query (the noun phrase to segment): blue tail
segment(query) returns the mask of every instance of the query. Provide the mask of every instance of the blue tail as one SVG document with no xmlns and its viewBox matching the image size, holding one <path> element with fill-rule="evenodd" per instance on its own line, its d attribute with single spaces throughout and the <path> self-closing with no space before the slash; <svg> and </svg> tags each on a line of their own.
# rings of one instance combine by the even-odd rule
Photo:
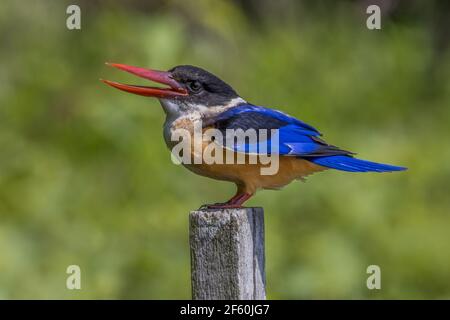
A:
<svg viewBox="0 0 450 320">
<path fill-rule="evenodd" d="M 344 171 L 353 172 L 381 172 L 400 171 L 405 170 L 408 168 L 385 164 L 377 163 L 365 160 L 358 159 L 353 157 L 340 155 L 334 156 L 329 156 L 313 158 L 308 160 L 316 164 L 330 168 Z"/>
</svg>

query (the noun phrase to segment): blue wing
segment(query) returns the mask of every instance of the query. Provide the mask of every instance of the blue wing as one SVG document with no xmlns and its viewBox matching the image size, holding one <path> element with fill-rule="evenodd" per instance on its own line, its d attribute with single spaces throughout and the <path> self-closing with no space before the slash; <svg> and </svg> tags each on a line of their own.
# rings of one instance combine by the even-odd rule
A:
<svg viewBox="0 0 450 320">
<path fill-rule="evenodd" d="M 226 146 L 237 152 L 269 154 L 274 150 L 272 153 L 277 153 L 281 155 L 309 157 L 323 155 L 351 154 L 351 152 L 343 150 L 328 144 L 320 138 L 321 134 L 317 129 L 295 118 L 276 110 L 266 108 L 248 104 L 244 104 L 230 109 L 219 115 L 214 119 L 215 123 L 215 127 L 222 131 L 223 135 L 226 136 L 226 129 L 230 129 L 234 130 L 241 129 L 245 131 L 249 129 L 256 130 L 258 141 L 251 143 L 248 141 L 235 141 L 232 146 Z M 271 134 L 270 129 L 276 129 L 278 136 L 276 140 L 277 146 L 272 147 Z M 267 132 L 267 139 L 263 139 L 258 130 L 265 129 Z"/>
<path fill-rule="evenodd" d="M 297 119 L 279 111 L 249 104 L 241 104 L 220 114 L 213 119 L 214 126 L 222 132 L 223 136 L 226 136 L 226 130 L 229 129 L 235 130 L 240 129 L 245 130 L 252 129 L 256 130 L 257 137 L 257 141 L 241 140 L 233 140 L 231 145 L 228 144 L 225 146 L 237 152 L 263 154 L 277 154 L 285 156 L 294 156 L 303 158 L 323 166 L 340 170 L 357 172 L 372 171 L 382 172 L 387 171 L 403 170 L 405 168 L 375 163 L 364 160 L 357 159 L 352 157 L 353 153 L 329 144 L 320 138 L 321 134 L 317 129 Z M 259 130 L 261 129 L 266 129 L 267 135 L 264 139 Z M 271 136 L 271 129 L 276 129 L 275 133 L 276 137 Z M 273 146 L 272 143 L 278 144 Z"/>
</svg>

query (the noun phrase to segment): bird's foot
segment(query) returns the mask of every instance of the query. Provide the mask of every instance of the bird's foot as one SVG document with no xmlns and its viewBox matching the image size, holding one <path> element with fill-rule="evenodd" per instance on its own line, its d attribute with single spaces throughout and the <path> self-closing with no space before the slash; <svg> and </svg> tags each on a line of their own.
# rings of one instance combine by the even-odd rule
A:
<svg viewBox="0 0 450 320">
<path fill-rule="evenodd" d="M 242 208 L 242 206 L 241 205 L 237 205 L 225 203 L 217 203 L 213 204 L 208 204 L 201 206 L 200 210 L 201 209 L 225 209 L 238 208 Z"/>
<path fill-rule="evenodd" d="M 207 204 L 203 205 L 199 208 L 200 210 L 205 209 L 225 209 L 238 208 L 242 208 L 242 204 L 249 199 L 252 195 L 253 194 L 243 193 L 242 194 L 238 194 L 228 201 L 223 203 Z"/>
<path fill-rule="evenodd" d="M 221 209 L 230 208 L 230 204 L 227 202 L 225 202 L 223 203 L 205 204 L 200 207 L 199 210 L 212 209 Z M 237 207 L 232 207 L 235 208 Z"/>
</svg>

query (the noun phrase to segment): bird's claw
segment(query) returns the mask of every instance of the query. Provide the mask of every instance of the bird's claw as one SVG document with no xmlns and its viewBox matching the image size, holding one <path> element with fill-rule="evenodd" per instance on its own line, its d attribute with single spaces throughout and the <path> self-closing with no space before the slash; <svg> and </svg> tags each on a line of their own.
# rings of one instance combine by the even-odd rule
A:
<svg viewBox="0 0 450 320">
<path fill-rule="evenodd" d="M 243 208 L 242 205 L 246 200 L 251 197 L 251 194 L 245 193 L 238 193 L 232 198 L 228 201 L 223 203 L 208 204 L 202 205 L 199 209 L 199 210 L 218 209 L 226 209 L 239 208 Z"/>
<path fill-rule="evenodd" d="M 242 206 L 238 204 L 236 204 L 226 202 L 224 203 L 205 204 L 203 205 L 199 208 L 199 210 L 203 210 L 220 209 L 225 209 L 238 208 L 242 208 Z"/>
</svg>

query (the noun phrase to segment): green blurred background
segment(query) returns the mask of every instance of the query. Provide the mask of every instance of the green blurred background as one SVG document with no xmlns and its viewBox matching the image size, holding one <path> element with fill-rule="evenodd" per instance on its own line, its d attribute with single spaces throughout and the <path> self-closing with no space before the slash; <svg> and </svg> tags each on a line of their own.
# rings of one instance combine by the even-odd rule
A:
<svg viewBox="0 0 450 320">
<path fill-rule="evenodd" d="M 199 177 L 172 163 L 162 138 L 163 113 L 157 101 L 120 92 L 98 82 L 99 78 L 138 83 L 135 77 L 104 66 L 105 60 L 164 70 L 183 63 L 204 67 L 233 85 L 244 98 L 256 104 L 278 108 L 320 128 L 328 142 L 357 152 L 363 158 L 410 167 L 407 172 L 388 174 L 354 174 L 332 171 L 311 176 L 306 183 L 296 182 L 280 191 L 260 191 L 247 205 L 265 207 L 266 219 L 267 290 L 269 299 L 350 298 L 450 298 L 450 148 L 450 104 L 449 13 L 448 1 L 230 1 L 210 0 L 188 1 L 112 1 L 2 0 L 0 14 L 0 298 L 114 299 L 119 298 L 155 299 L 190 298 L 190 263 L 188 241 L 188 213 L 202 204 L 228 199 L 234 192 L 234 185 Z M 371 31 L 366 28 L 366 6 L 375 3 L 382 5 L 382 30 Z M 74 263 L 82 267 L 82 290 L 66 290 L 66 267 Z M 381 266 L 383 289 L 370 291 L 366 286 L 366 267 L 372 264 Z M 68 31 L 66 27 L 66 5 L 77 4 L 81 7 L 81 30 Z"/>
</svg>

